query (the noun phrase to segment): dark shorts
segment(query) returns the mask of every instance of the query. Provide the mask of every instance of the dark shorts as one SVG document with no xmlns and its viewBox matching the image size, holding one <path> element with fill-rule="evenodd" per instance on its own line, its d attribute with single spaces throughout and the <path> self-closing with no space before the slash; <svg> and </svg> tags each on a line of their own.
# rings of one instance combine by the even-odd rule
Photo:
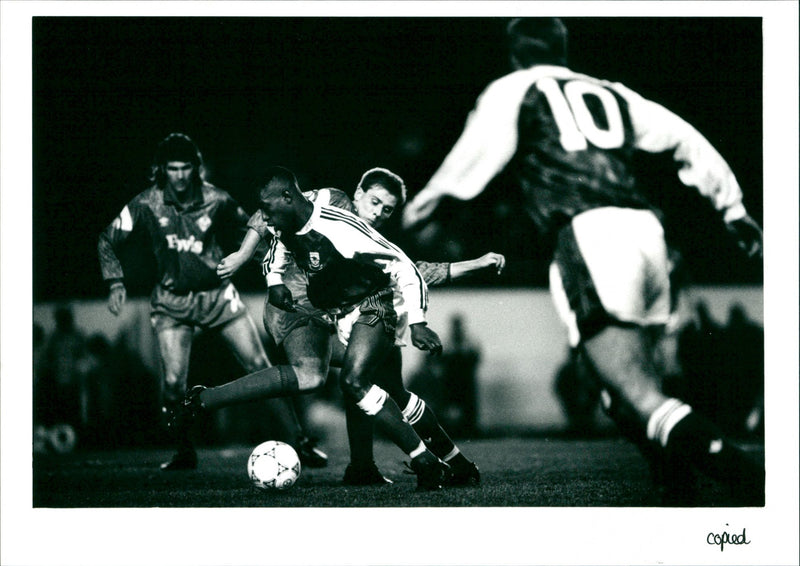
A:
<svg viewBox="0 0 800 566">
<path fill-rule="evenodd" d="M 240 317 L 248 314 L 245 304 L 241 301 L 237 289 L 231 284 L 227 284 L 216 289 L 204 291 L 193 292 L 183 295 L 175 294 L 159 285 L 154 290 L 151 296 L 151 324 L 156 331 L 179 326 L 191 326 L 207 329 L 221 326 Z"/>
<path fill-rule="evenodd" d="M 297 328 L 309 325 L 315 325 L 331 334 L 335 333 L 335 326 L 329 314 L 323 310 L 314 308 L 307 300 L 296 304 L 297 312 L 288 312 L 270 304 L 268 298 L 264 301 L 263 320 L 264 328 L 272 337 L 276 344 L 280 345 L 289 334 Z"/>
</svg>

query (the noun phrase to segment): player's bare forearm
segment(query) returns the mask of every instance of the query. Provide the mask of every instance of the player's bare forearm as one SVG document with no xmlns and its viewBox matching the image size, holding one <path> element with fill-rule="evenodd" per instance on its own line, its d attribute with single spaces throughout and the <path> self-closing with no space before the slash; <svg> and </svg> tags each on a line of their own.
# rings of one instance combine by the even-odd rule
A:
<svg viewBox="0 0 800 566">
<path fill-rule="evenodd" d="M 256 250 L 261 238 L 255 230 L 248 230 L 238 250 L 223 258 L 218 265 L 216 270 L 219 277 L 223 279 L 230 278 L 252 257 Z"/>
<path fill-rule="evenodd" d="M 456 280 L 470 273 L 491 267 L 495 269 L 497 274 L 501 274 L 505 266 L 505 258 L 502 254 L 498 254 L 493 252 L 490 252 L 476 259 L 452 263 L 450 269 L 450 276 L 451 280 Z"/>
</svg>

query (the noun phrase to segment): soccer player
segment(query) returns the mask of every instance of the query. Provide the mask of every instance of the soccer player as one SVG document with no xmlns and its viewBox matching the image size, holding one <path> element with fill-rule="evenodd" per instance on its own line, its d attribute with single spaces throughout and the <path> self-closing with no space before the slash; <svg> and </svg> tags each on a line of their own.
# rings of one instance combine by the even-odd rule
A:
<svg viewBox="0 0 800 566">
<path fill-rule="evenodd" d="M 441 340 L 425 323 L 427 287 L 415 266 L 402 251 L 351 212 L 330 205 L 331 191 L 320 191 L 313 202 L 303 195 L 292 172 L 275 166 L 267 174 L 259 194 L 263 219 L 275 233 L 266 265 L 270 304 L 291 312 L 298 310 L 293 295 L 282 280 L 289 253 L 308 278 L 306 290 L 311 305 L 336 317 L 336 329 L 345 348 L 339 384 L 345 398 L 376 423 L 393 442 L 411 458 L 411 468 L 417 475 L 419 489 L 432 490 L 441 488 L 447 478 L 449 466 L 432 453 L 406 419 L 394 400 L 373 380 L 377 369 L 391 353 L 396 343 L 405 343 L 407 333 L 416 348 L 436 354 L 441 353 Z M 193 390 L 178 417 L 192 417 L 196 410 L 211 410 L 227 405 L 265 397 L 293 395 L 320 387 L 327 377 L 328 357 L 290 360 L 291 363 L 255 372 L 219 387 Z M 330 337 L 319 333 L 324 343 L 317 346 L 324 351 L 330 351 Z M 306 323 L 306 329 L 317 323 Z"/>
<path fill-rule="evenodd" d="M 728 164 L 697 130 L 672 112 L 623 86 L 574 72 L 567 67 L 567 29 L 558 18 L 511 19 L 507 28 L 513 72 L 491 83 L 479 97 L 459 139 L 426 186 L 405 208 L 402 225 L 408 229 L 428 219 L 444 196 L 468 201 L 479 195 L 497 174 L 508 167 L 515 173 L 529 215 L 554 248 L 550 274 L 551 293 L 568 328 L 571 345 L 581 348 L 601 381 L 608 410 L 622 431 L 648 453 L 654 451 L 665 461 L 664 470 L 677 470 L 684 463 L 763 503 L 764 469 L 722 434 L 720 429 L 679 399 L 667 397 L 660 390 L 647 328 L 668 322 L 670 299 L 668 256 L 659 216 L 637 185 L 631 161 L 634 151 L 669 152 L 679 166 L 678 179 L 710 200 L 748 258 L 761 255 L 761 230 L 742 204 L 742 192 Z"/>
<path fill-rule="evenodd" d="M 219 239 L 224 235 L 241 235 L 245 232 L 248 216 L 229 194 L 205 181 L 202 175 L 202 155 L 193 140 L 181 133 L 172 133 L 159 143 L 152 167 L 152 185 L 125 205 L 120 214 L 99 236 L 98 250 L 103 278 L 109 285 L 108 309 L 115 315 L 120 315 L 126 300 L 123 267 L 116 254 L 136 229 L 147 231 L 161 279 L 151 294 L 151 319 L 159 347 L 162 370 L 163 415 L 170 415 L 185 397 L 192 341 L 195 329 L 218 331 L 247 372 L 251 372 L 268 367 L 268 360 L 254 323 L 233 284 L 216 276 L 216 267 L 223 255 Z M 295 412 L 286 399 L 270 400 L 268 408 L 282 438 L 298 450 L 307 465 L 318 467 L 327 465 L 327 456 L 316 448 L 304 434 Z M 166 471 L 196 469 L 197 455 L 187 429 L 172 426 L 172 437 L 178 451 L 160 467 Z"/>
<path fill-rule="evenodd" d="M 295 311 L 288 312 L 265 301 L 264 320 L 266 329 L 284 349 L 290 362 L 315 360 L 314 372 L 319 376 L 325 377 L 331 360 L 337 366 L 340 362 L 341 341 L 336 340 L 328 347 L 327 341 L 333 328 L 325 312 L 311 305 L 306 294 L 307 277 L 291 262 L 282 275 L 282 281 L 292 294 Z M 465 458 L 439 424 L 433 412 L 422 399 L 405 389 L 402 379 L 402 360 L 399 347 L 395 348 L 383 368 L 375 373 L 374 381 L 384 388 L 403 409 L 404 414 L 420 436 L 424 438 L 433 452 L 452 467 L 447 485 L 473 485 L 479 483 L 479 473 L 476 466 Z M 324 189 L 303 193 L 310 201 L 322 197 L 332 204 L 355 212 L 373 228 L 379 229 L 406 200 L 406 188 L 402 179 L 387 169 L 373 168 L 362 175 L 351 202 L 344 193 L 335 189 Z M 351 451 L 351 461 L 345 471 L 344 482 L 350 485 L 366 485 L 391 483 L 380 472 L 374 462 L 372 422 L 352 403 L 346 403 L 347 428 Z M 444 284 L 490 266 L 499 274 L 504 269 L 505 259 L 502 255 L 491 252 L 476 259 L 452 263 L 415 262 L 428 286 Z M 229 277 L 251 257 L 261 239 L 268 239 L 272 236 L 258 211 L 251 218 L 249 232 L 238 251 L 223 259 L 217 271 L 222 277 Z"/>
</svg>

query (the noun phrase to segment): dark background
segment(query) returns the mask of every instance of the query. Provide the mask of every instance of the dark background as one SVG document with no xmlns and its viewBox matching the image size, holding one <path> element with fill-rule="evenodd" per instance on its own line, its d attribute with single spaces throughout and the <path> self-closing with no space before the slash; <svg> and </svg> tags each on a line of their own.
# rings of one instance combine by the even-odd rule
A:
<svg viewBox="0 0 800 566">
<path fill-rule="evenodd" d="M 279 163 L 295 170 L 304 189 L 333 186 L 351 193 L 363 171 L 376 165 L 391 168 L 405 179 L 411 196 L 424 186 L 461 132 L 467 114 L 488 82 L 508 72 L 502 18 L 83 18 L 33 17 L 33 301 L 106 296 L 96 255 L 96 237 L 129 199 L 145 188 L 154 146 L 168 133 L 181 130 L 193 137 L 203 152 L 211 182 L 231 192 L 250 211 L 254 210 L 253 188 L 263 167 Z M 745 193 L 745 203 L 754 219 L 762 220 L 762 43 L 760 18 L 564 18 L 570 32 L 570 64 L 575 70 L 623 83 L 681 115 L 707 137 L 730 163 Z M 546 256 L 528 219 L 517 211 L 518 196 L 502 175 L 473 203 L 446 202 L 436 214 L 440 231 L 429 235 L 425 246 L 392 226 L 389 234 L 416 259 L 466 259 L 492 250 L 506 254 L 509 268 L 501 279 L 468 281 L 509 286 L 546 285 Z M 691 280 L 701 284 L 762 283 L 762 265 L 743 265 L 719 220 L 704 200 L 675 182 L 672 166 L 660 155 L 641 160 L 645 186 L 668 216 L 667 231 L 686 257 Z M 147 294 L 153 282 L 152 262 L 131 256 L 124 259 L 131 294 Z M 264 288 L 256 269 L 243 270 L 237 282 L 244 292 Z"/>
</svg>

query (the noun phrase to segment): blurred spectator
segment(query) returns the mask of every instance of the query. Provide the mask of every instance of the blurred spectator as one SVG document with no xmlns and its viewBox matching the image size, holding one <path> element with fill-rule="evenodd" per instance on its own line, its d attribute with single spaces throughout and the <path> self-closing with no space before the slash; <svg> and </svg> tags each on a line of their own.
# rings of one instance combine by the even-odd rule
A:
<svg viewBox="0 0 800 566">
<path fill-rule="evenodd" d="M 574 436 L 587 437 L 596 433 L 598 428 L 596 417 L 600 401 L 600 390 L 599 381 L 583 358 L 578 348 L 570 348 L 566 360 L 557 371 L 554 384 L 554 391 L 561 404 L 562 408 L 567 419 L 567 433 Z"/>
<path fill-rule="evenodd" d="M 425 399 L 435 411 L 442 426 L 457 437 L 470 437 L 478 434 L 477 371 L 480 361 L 480 347 L 472 341 L 466 332 L 463 315 L 452 316 L 450 323 L 450 333 L 442 355 L 437 358 L 426 359 L 425 363 L 411 378 L 409 388 Z"/>
<path fill-rule="evenodd" d="M 82 391 L 84 387 L 84 377 L 81 373 L 81 361 L 85 353 L 85 339 L 82 333 L 75 327 L 72 309 L 68 306 L 59 306 L 54 310 L 55 329 L 47 341 L 44 352 L 38 390 L 39 400 L 38 407 L 40 411 L 37 419 L 46 426 L 63 423 L 78 427 L 83 424 L 82 413 Z"/>
</svg>

